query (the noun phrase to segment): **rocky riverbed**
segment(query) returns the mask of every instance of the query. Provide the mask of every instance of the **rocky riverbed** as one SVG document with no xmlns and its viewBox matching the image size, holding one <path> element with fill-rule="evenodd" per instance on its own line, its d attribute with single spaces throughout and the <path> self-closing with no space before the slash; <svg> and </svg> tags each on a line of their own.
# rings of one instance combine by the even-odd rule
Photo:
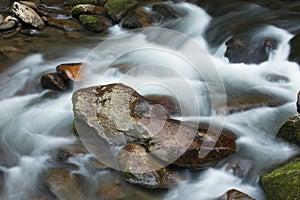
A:
<svg viewBox="0 0 300 200">
<path fill-rule="evenodd" d="M 41 70 L 31 83 L 35 88 L 29 91 L 25 87 L 13 95 L 22 96 L 27 93 L 43 93 L 42 97 L 31 104 L 58 99 L 67 93 L 73 93 L 72 101 L 74 118 L 70 117 L 68 125 L 60 131 L 63 135 L 73 139 L 72 144 L 49 150 L 47 163 L 50 167 L 38 174 L 40 183 L 25 199 L 162 199 L 171 190 L 209 168 L 216 168 L 226 166 L 225 170 L 242 181 L 251 180 L 258 164 L 251 159 L 235 157 L 245 149 L 239 149 L 241 133 L 236 133 L 234 128 L 219 128 L 217 124 L 201 123 L 196 125 L 189 121 L 182 121 L 176 118 L 181 115 L 180 102 L 170 96 L 158 95 L 150 95 L 144 96 L 134 89 L 126 85 L 118 83 L 103 85 L 97 85 L 72 92 L 76 84 L 85 81 L 83 74 L 86 66 L 83 59 L 67 63 L 60 60 L 70 56 L 81 46 L 91 49 L 119 29 L 126 30 L 151 27 L 162 27 L 176 30 L 176 23 L 190 15 L 178 1 L 95 0 L 32 0 L 30 1 L 12 1 L 0 2 L 0 72 L 4 74 L 10 71 L 13 65 L 22 65 L 21 60 L 33 54 L 41 54 L 46 61 L 58 60 L 57 64 Z M 287 30 L 292 34 L 289 44 L 291 48 L 287 56 L 288 60 L 299 64 L 299 38 L 300 28 L 296 25 L 300 15 L 300 3 L 293 1 L 199 1 L 188 1 L 204 8 L 212 17 L 203 35 L 212 50 L 223 44 L 222 58 L 231 64 L 259 65 L 271 59 L 280 46 L 281 38 L 263 33 L 256 35 L 266 23 Z M 300 92 L 292 97 L 274 98 L 274 95 L 252 87 L 247 93 L 237 98 L 235 92 L 229 92 L 227 104 L 214 107 L 212 112 L 225 116 L 254 110 L 258 108 L 270 108 L 283 107 L 298 96 L 293 115 L 282 124 L 277 124 L 278 129 L 273 141 L 286 143 L 296 149 L 296 153 L 287 161 L 275 164 L 259 172 L 259 183 L 267 199 L 292 200 L 299 198 L 300 173 L 299 160 L 300 122 Z M 251 195 L 231 188 L 217 198 L 224 200 L 243 199 L 255 199 Z M 12 153 L 1 148 L 1 165 L 6 169 L 12 169 L 16 164 L 7 157 Z M 268 82 L 289 83 L 290 79 L 283 75 L 272 74 L 267 76 Z M 0 177 L 3 200 L 6 198 L 8 176 L 4 169 Z M 136 66 L 132 64 L 120 63 L 112 66 L 119 73 L 123 73 Z M 209 147 L 209 153 L 203 156 L 201 150 Z M 287 52 L 280 52 L 283 56 Z"/>
</svg>

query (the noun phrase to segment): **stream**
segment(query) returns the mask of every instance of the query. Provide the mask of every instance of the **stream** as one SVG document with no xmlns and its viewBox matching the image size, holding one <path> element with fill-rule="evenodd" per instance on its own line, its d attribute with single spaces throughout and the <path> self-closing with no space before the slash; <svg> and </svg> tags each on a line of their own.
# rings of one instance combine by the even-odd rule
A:
<svg viewBox="0 0 300 200">
<path fill-rule="evenodd" d="M 151 191 L 127 185 L 127 192 L 134 194 L 143 193 L 143 199 L 153 199 L 178 200 L 182 199 L 197 200 L 215 200 L 231 188 L 239 190 L 258 200 L 265 200 L 264 194 L 259 184 L 259 176 L 268 169 L 287 160 L 300 152 L 297 147 L 275 138 L 278 130 L 284 121 L 296 113 L 295 101 L 300 84 L 300 72 L 298 63 L 286 61 L 290 51 L 289 41 L 294 34 L 271 23 L 265 25 L 254 33 L 257 38 L 274 37 L 278 42 L 278 48 L 272 51 L 267 61 L 260 64 L 231 64 L 224 55 L 226 48 L 224 40 L 213 47 L 209 44 L 205 36 L 205 31 L 209 26 L 213 18 L 203 9 L 190 3 L 177 3 L 178 7 L 188 13 L 185 17 L 160 27 L 141 30 L 127 31 L 116 25 L 111 28 L 108 36 L 90 37 L 86 40 L 77 44 L 67 44 L 73 48 L 67 48 L 61 43 L 52 48 L 53 52 L 62 49 L 59 56 L 55 54 L 50 58 L 44 53 L 33 53 L 0 73 L 0 169 L 4 181 L 0 199 L 33 199 L 41 196 L 47 199 L 55 199 L 44 186 L 43 174 L 58 164 L 53 161 L 53 150 L 66 147 L 79 142 L 72 132 L 73 115 L 71 98 L 73 91 L 83 87 L 120 82 L 132 87 L 143 95 L 172 95 L 180 104 L 181 114 L 170 117 L 188 122 L 200 122 L 217 123 L 236 134 L 237 152 L 213 168 L 196 171 L 182 171 L 186 178 L 170 191 Z M 82 72 L 83 81 L 74 82 L 73 90 L 60 94 L 41 88 L 39 81 L 41 74 L 52 70 L 61 63 L 75 63 L 85 62 Z M 118 177 L 108 170 L 98 171 L 89 167 L 87 160 L 93 154 L 87 154 L 84 156 L 71 158 L 70 162 L 78 167 L 72 171 L 86 177 L 90 195 L 88 199 L 100 199 L 95 194 L 104 185 L 114 181 Z M 237 178 L 231 170 L 226 170 L 227 164 L 236 160 L 250 160 L 255 165 L 245 178 Z M 124 63 L 129 67 L 121 71 L 113 66 Z M 236 107 L 242 107 L 242 109 L 232 112 Z M 272 100 L 272 105 L 264 104 Z M 126 199 L 135 199 L 133 195 Z"/>
</svg>

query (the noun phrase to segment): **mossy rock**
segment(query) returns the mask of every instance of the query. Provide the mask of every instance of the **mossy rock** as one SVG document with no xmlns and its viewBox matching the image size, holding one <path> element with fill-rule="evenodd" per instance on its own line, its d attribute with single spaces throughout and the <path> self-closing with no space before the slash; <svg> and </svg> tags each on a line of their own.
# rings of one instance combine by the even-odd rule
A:
<svg viewBox="0 0 300 200">
<path fill-rule="evenodd" d="M 286 121 L 282 126 L 279 131 L 277 135 L 277 137 L 279 137 L 291 143 L 298 144 L 296 145 L 300 146 L 300 114 L 297 114 Z"/>
<path fill-rule="evenodd" d="M 119 22 L 126 13 L 128 9 L 135 6 L 138 2 L 133 0 L 109 0 L 104 6 L 110 18 L 115 22 Z"/>
<path fill-rule="evenodd" d="M 106 18 L 101 16 L 91 15 L 80 15 L 79 18 L 79 20 L 83 26 L 87 29 L 91 31 L 97 32 L 101 32 L 106 30 L 111 26 L 111 22 L 110 20 Z"/>
<path fill-rule="evenodd" d="M 71 12 L 72 17 L 78 19 L 79 16 L 83 14 L 88 14 L 101 15 L 105 15 L 106 13 L 105 9 L 103 7 L 97 6 L 90 4 L 80 4 L 73 7 L 73 8 Z"/>
<path fill-rule="evenodd" d="M 267 200 L 299 200 L 300 188 L 300 157 L 299 157 L 295 159 L 282 166 L 271 172 L 265 174 L 261 176 L 261 185 L 265 193 Z"/>
<path fill-rule="evenodd" d="M 98 0 L 68 0 L 66 1 L 65 1 L 64 5 L 67 6 L 75 6 L 79 4 L 89 4 L 98 5 Z"/>
</svg>

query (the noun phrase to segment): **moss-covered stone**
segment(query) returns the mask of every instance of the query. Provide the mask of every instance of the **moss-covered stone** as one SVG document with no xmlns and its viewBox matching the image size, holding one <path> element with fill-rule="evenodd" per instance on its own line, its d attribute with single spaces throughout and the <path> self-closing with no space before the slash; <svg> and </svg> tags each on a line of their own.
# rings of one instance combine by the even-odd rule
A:
<svg viewBox="0 0 300 200">
<path fill-rule="evenodd" d="M 75 119 L 74 121 L 73 119 L 72 127 L 74 136 L 79 137 L 76 127 Z"/>
<path fill-rule="evenodd" d="M 80 15 L 85 14 L 103 15 L 105 15 L 106 12 L 104 8 L 99 6 L 97 6 L 90 4 L 79 4 L 81 5 L 77 5 L 72 9 L 71 14 L 73 18 L 78 18 Z"/>
<path fill-rule="evenodd" d="M 83 26 L 87 29 L 91 31 L 98 32 L 104 31 L 108 29 L 111 25 L 111 24 L 110 20 L 106 18 L 101 16 L 91 15 L 80 15 L 79 18 L 79 20 Z"/>
<path fill-rule="evenodd" d="M 65 1 L 64 5 L 67 6 L 75 6 L 79 4 L 91 4 L 96 5 L 98 4 L 98 0 L 69 0 Z"/>
<path fill-rule="evenodd" d="M 278 137 L 282 138 L 287 141 L 298 145 L 299 147 L 300 145 L 300 114 L 297 114 L 289 119 L 283 124 L 278 133 L 277 136 Z"/>
<path fill-rule="evenodd" d="M 126 13 L 128 9 L 136 5 L 137 3 L 137 1 L 131 0 L 109 0 L 104 6 L 110 18 L 115 22 L 119 22 Z"/>
<path fill-rule="evenodd" d="M 282 166 L 271 172 L 265 174 L 261 176 L 261 184 L 266 196 L 267 200 L 297 200 L 299 199 L 300 189 L 300 157 L 299 157 L 295 159 Z"/>
</svg>

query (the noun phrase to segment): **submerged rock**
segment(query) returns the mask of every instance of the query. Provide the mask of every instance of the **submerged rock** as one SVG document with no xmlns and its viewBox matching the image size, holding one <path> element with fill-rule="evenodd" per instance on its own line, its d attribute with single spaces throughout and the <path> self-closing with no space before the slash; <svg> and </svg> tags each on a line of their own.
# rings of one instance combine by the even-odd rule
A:
<svg viewBox="0 0 300 200">
<path fill-rule="evenodd" d="M 226 167 L 226 170 L 232 170 L 232 173 L 236 176 L 242 179 L 246 178 L 249 174 L 253 168 L 254 166 L 254 165 L 253 161 L 249 160 L 243 160 L 237 159 L 239 160 L 234 160 L 234 161 L 229 163 Z"/>
<path fill-rule="evenodd" d="M 43 88 L 47 89 L 51 89 L 56 90 L 63 91 L 68 89 L 68 87 L 66 83 L 62 78 L 61 76 L 60 76 L 56 73 L 48 73 L 43 75 L 42 75 L 41 79 L 41 83 L 43 87 Z"/>
<path fill-rule="evenodd" d="M 103 15 L 104 15 L 107 13 L 103 7 L 97 6 L 90 4 L 79 4 L 79 5 L 74 6 L 71 12 L 72 17 L 74 18 L 78 18 L 80 15 L 85 14 Z"/>
<path fill-rule="evenodd" d="M 156 160 L 147 152 L 146 148 L 141 145 L 132 143 L 125 146 L 119 155 L 119 159 L 118 162 L 121 169 L 124 169 L 123 173 L 125 180 L 131 183 L 140 185 L 149 188 L 156 189 L 154 188 L 165 189 L 173 187 L 177 184 L 179 180 L 179 176 L 169 169 L 165 167 Z"/>
<path fill-rule="evenodd" d="M 135 9 L 127 16 L 122 24 L 122 25 L 124 28 L 133 29 L 137 28 L 148 27 L 153 26 L 156 21 L 151 15 L 151 14 L 146 12 L 145 10 L 141 9 Z"/>
<path fill-rule="evenodd" d="M 107 30 L 112 24 L 110 20 L 102 16 L 92 15 L 80 15 L 79 18 L 79 20 L 83 26 L 87 29 L 91 31 L 97 32 L 101 32 Z"/>
<path fill-rule="evenodd" d="M 78 31 L 83 30 L 83 27 L 77 22 L 73 20 L 67 19 L 60 19 L 52 18 L 48 18 L 47 21 L 49 26 L 53 26 L 54 27 L 63 29 L 69 31 Z"/>
<path fill-rule="evenodd" d="M 300 145 L 300 114 L 297 114 L 286 121 L 281 127 L 278 132 L 277 137 L 279 137 L 287 141 L 298 145 L 299 147 Z"/>
<path fill-rule="evenodd" d="M 19 18 L 24 22 L 31 25 L 36 28 L 39 29 L 43 29 L 45 25 L 44 22 L 40 16 L 31 8 L 25 5 L 21 4 L 17 2 L 15 2 L 12 7 L 12 12 Z"/>
<path fill-rule="evenodd" d="M 104 6 L 110 18 L 115 22 L 119 22 L 125 15 L 128 9 L 134 7 L 138 2 L 134 0 L 109 0 Z"/>
<path fill-rule="evenodd" d="M 228 191 L 217 200 L 256 200 L 246 194 L 237 190 L 233 189 L 232 189 Z"/>
<path fill-rule="evenodd" d="M 84 190 L 82 186 L 83 185 L 81 179 L 79 175 L 72 175 L 68 170 L 60 168 L 55 168 L 57 169 L 51 169 L 48 174 L 47 178 L 47 182 L 50 189 L 52 193 L 58 197 L 60 199 L 65 199 L 80 200 L 87 199 L 87 198 L 84 193 Z"/>
<path fill-rule="evenodd" d="M 225 55 L 231 63 L 244 63 L 248 64 L 253 63 L 258 64 L 262 62 L 267 61 L 271 52 L 275 49 L 276 49 L 278 44 L 277 43 L 276 39 L 272 38 L 255 39 L 250 37 L 244 36 L 235 36 L 226 42 L 227 49 L 226 50 Z"/>
<path fill-rule="evenodd" d="M 261 185 L 265 193 L 267 200 L 273 200 L 277 199 L 292 200 L 299 199 L 300 189 L 300 159 L 299 157 L 292 160 L 280 167 L 270 172 L 263 174 L 260 179 Z"/>
</svg>

